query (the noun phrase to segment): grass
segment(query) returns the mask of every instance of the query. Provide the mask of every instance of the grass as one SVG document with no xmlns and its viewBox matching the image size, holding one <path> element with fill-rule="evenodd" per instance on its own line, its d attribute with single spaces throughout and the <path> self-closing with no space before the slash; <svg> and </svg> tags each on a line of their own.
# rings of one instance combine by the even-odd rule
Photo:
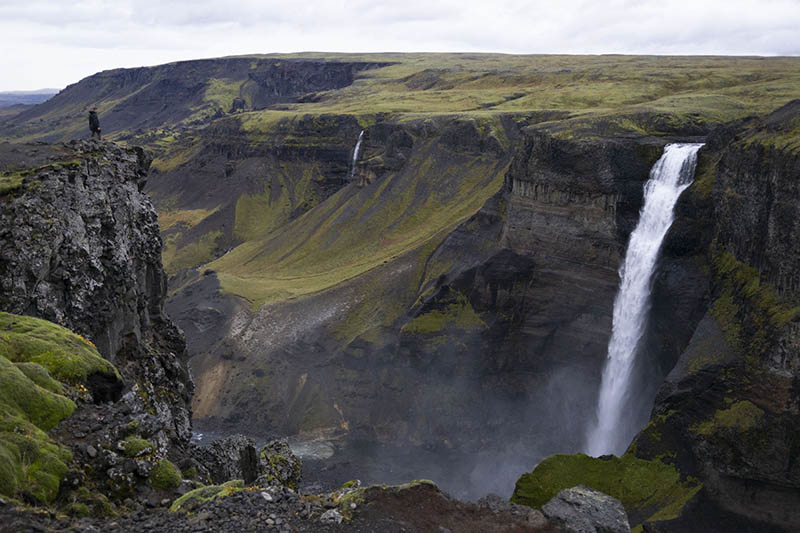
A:
<svg viewBox="0 0 800 533">
<path fill-rule="evenodd" d="M 612 456 L 608 459 L 599 459 L 580 454 L 571 455 L 557 454 L 542 461 L 531 473 L 525 474 L 517 481 L 511 501 L 538 509 L 556 495 L 559 491 L 579 485 L 586 485 L 620 500 L 628 513 L 644 517 L 643 521 L 658 521 L 676 518 L 684 506 L 703 486 L 690 480 L 683 481 L 674 466 L 665 463 L 658 459 L 648 460 L 639 459 L 630 454 L 619 457 Z M 633 519 L 631 525 L 637 525 Z"/>
<path fill-rule="evenodd" d="M 170 507 L 170 512 L 190 512 L 197 504 L 208 501 L 228 496 L 243 489 L 243 480 L 234 480 L 220 485 L 211 485 L 198 488 L 187 493 L 175 500 Z"/>
<path fill-rule="evenodd" d="M 408 333 L 419 334 L 441 333 L 448 328 L 454 328 L 466 331 L 471 331 L 477 329 L 486 329 L 486 325 L 470 304 L 464 295 L 458 294 L 456 302 L 450 304 L 443 309 L 434 309 L 420 315 L 404 325 L 401 330 Z"/>
</svg>

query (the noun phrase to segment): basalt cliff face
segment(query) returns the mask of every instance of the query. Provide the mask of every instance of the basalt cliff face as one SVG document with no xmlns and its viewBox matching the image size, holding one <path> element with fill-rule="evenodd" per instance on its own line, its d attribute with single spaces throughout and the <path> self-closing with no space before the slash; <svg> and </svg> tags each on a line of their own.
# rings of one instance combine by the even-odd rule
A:
<svg viewBox="0 0 800 533">
<path fill-rule="evenodd" d="M 125 149 L 102 143 L 79 142 L 66 145 L 2 145 L 4 182 L 17 181 L 6 190 L 0 220 L 0 274 L 3 296 L 0 310 L 43 318 L 64 326 L 92 340 L 102 356 L 116 365 L 133 394 L 145 400 L 140 409 L 152 411 L 157 429 L 152 436 L 162 445 L 187 442 L 191 434 L 191 412 L 188 406 L 193 386 L 187 368 L 184 338 L 163 312 L 167 288 L 160 255 L 161 241 L 155 210 L 142 191 L 150 161 L 140 149 Z M 123 392 L 123 384 L 96 381 L 92 391 L 98 401 L 117 400 Z"/>
<path fill-rule="evenodd" d="M 795 459 L 798 448 L 798 332 L 797 245 L 800 241 L 797 226 L 798 125 L 800 106 L 796 100 L 761 119 L 745 120 L 715 129 L 701 152 L 695 181 L 677 203 L 675 223 L 666 238 L 655 281 L 651 322 L 643 342 L 642 363 L 668 373 L 656 391 L 658 380 L 649 382 L 656 402 L 648 422 L 621 459 L 591 458 L 581 455 L 551 457 L 518 481 L 512 501 L 538 506 L 537 500 L 550 498 L 561 487 L 582 482 L 621 498 L 633 525 L 642 524 L 647 531 L 792 531 L 798 527 L 798 471 Z"/>
<path fill-rule="evenodd" d="M 698 233 L 703 255 L 695 259 L 706 263 L 708 308 L 659 392 L 652 421 L 631 447 L 636 455 L 647 458 L 669 453 L 682 472 L 704 480 L 704 496 L 721 508 L 775 528 L 793 529 L 799 525 L 800 479 L 796 458 L 800 445 L 798 423 L 798 375 L 800 347 L 800 295 L 798 291 L 799 245 L 798 206 L 800 163 L 797 148 L 797 126 L 800 119 L 800 102 L 795 101 L 762 119 L 723 130 L 710 139 L 705 171 L 684 201 L 684 206 L 701 205 L 687 218 L 706 226 Z"/>
</svg>

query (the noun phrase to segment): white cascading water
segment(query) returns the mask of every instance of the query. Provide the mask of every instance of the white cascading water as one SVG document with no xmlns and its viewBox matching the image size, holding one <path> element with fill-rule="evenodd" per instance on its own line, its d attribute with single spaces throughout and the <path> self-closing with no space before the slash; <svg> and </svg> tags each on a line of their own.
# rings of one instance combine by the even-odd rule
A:
<svg viewBox="0 0 800 533">
<path fill-rule="evenodd" d="M 361 130 L 354 149 L 349 178 L 351 181 L 355 173 L 356 166 L 364 134 L 364 130 Z"/>
<path fill-rule="evenodd" d="M 611 453 L 621 455 L 639 428 L 626 426 L 622 413 L 627 401 L 635 400 L 629 397 L 630 381 L 638 345 L 644 333 L 650 304 L 651 281 L 662 242 L 673 221 L 673 209 L 681 192 L 691 184 L 696 164 L 697 152 L 703 144 L 668 144 L 661 157 L 653 167 L 644 189 L 644 201 L 637 226 L 631 234 L 623 265 L 620 269 L 621 283 L 613 307 L 613 327 L 600 389 L 596 425 L 589 430 L 586 452 L 593 457 Z"/>
</svg>

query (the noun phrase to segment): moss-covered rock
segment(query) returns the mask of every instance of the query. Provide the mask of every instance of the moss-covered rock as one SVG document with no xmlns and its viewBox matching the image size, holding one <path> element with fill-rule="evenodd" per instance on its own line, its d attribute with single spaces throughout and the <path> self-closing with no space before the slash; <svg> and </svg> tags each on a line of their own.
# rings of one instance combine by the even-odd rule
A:
<svg viewBox="0 0 800 533">
<path fill-rule="evenodd" d="M 30 379 L 22 370 L 6 358 L 0 356 L 0 412 L 9 415 L 18 416 L 29 421 L 43 430 L 49 430 L 60 421 L 70 415 L 76 407 L 72 400 L 43 388 Z"/>
<path fill-rule="evenodd" d="M 632 525 L 647 521 L 666 520 L 678 516 L 683 508 L 703 485 L 692 481 L 682 480 L 680 474 L 674 467 L 659 460 L 641 460 L 628 453 L 622 457 L 594 458 L 581 454 L 569 455 L 557 454 L 542 461 L 531 473 L 525 474 L 517 481 L 511 501 L 538 509 L 562 490 L 578 485 L 585 485 L 614 497 L 621 501 L 630 517 Z"/>
<path fill-rule="evenodd" d="M 211 485 L 198 488 L 187 493 L 174 501 L 170 508 L 170 512 L 189 512 L 201 503 L 230 495 L 242 489 L 244 485 L 242 480 L 235 480 L 219 485 Z"/>
<path fill-rule="evenodd" d="M 60 483 L 66 473 L 72 456 L 69 450 L 54 442 L 45 432 L 72 414 L 76 407 L 75 403 L 67 397 L 65 384 L 73 384 L 80 390 L 87 377 L 94 373 L 99 372 L 120 378 L 114 366 L 102 359 L 90 343 L 66 329 L 46 321 L 29 317 L 0 313 L 0 494 L 13 497 L 20 491 L 28 492 L 43 502 L 52 502 L 58 494 Z"/>
<path fill-rule="evenodd" d="M 178 487 L 182 479 L 180 471 L 172 462 L 167 459 L 161 459 L 153 468 L 150 473 L 149 480 L 153 487 L 163 490 L 172 490 Z"/>
<path fill-rule="evenodd" d="M 51 376 L 63 382 L 74 384 L 85 384 L 90 375 L 97 373 L 116 378 L 121 381 L 119 373 L 111 363 L 101 357 L 97 350 L 91 342 L 67 329 L 46 320 L 0 312 L 0 355 L 13 362 L 29 362 L 36 363 L 47 369 Z"/>
<path fill-rule="evenodd" d="M 151 453 L 155 450 L 155 446 L 148 440 L 137 437 L 129 437 L 120 444 L 126 457 L 135 457 L 143 454 L 144 453 Z"/>
</svg>

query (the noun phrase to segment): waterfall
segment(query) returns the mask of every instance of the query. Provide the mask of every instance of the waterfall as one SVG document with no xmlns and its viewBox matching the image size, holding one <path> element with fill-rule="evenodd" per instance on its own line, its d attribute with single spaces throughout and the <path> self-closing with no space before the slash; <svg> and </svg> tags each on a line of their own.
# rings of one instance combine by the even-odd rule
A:
<svg viewBox="0 0 800 533">
<path fill-rule="evenodd" d="M 351 181 L 354 176 L 356 168 L 356 164 L 358 159 L 364 134 L 364 130 L 361 130 L 354 148 L 349 178 Z"/>
<path fill-rule="evenodd" d="M 639 428 L 632 421 L 623 419 L 623 410 L 628 403 L 637 400 L 630 397 L 632 371 L 639 342 L 645 330 L 650 304 L 651 281 L 662 242 L 673 221 L 673 208 L 682 191 L 689 186 L 693 178 L 697 152 L 703 144 L 669 144 L 651 170 L 649 179 L 644 188 L 644 201 L 637 226 L 631 234 L 623 264 L 620 268 L 621 284 L 614 303 L 612 332 L 602 378 L 597 409 L 597 423 L 588 433 L 587 454 L 595 456 L 612 453 L 621 455 Z"/>
</svg>

